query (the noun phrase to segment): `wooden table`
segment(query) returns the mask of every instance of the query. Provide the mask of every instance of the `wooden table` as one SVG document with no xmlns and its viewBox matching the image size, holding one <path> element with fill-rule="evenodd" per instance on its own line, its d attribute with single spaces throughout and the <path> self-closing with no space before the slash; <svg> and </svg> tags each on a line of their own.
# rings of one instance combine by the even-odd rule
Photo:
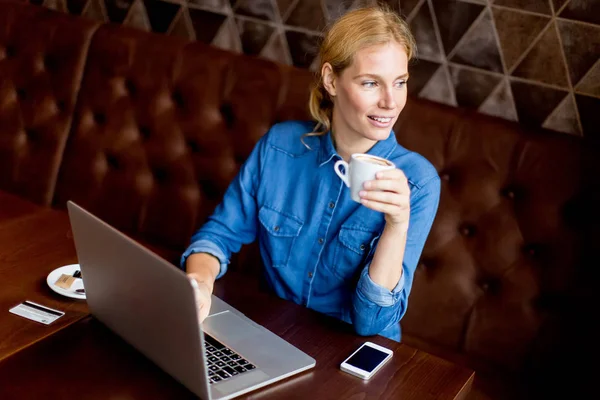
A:
<svg viewBox="0 0 600 400">
<path fill-rule="evenodd" d="M 73 397 L 91 399 L 176 399 L 195 398 L 192 394 L 88 314 L 85 302 L 61 297 L 50 290 L 45 283 L 46 275 L 58 266 L 76 261 L 66 212 L 45 210 L 0 227 L 0 278 L 2 282 L 0 305 L 3 310 L 0 319 L 0 399 L 52 398 L 59 399 Z M 367 339 L 394 350 L 393 359 L 367 383 L 340 371 L 339 363 L 366 339 L 356 336 L 349 325 L 281 299 L 261 289 L 257 279 L 231 271 L 215 285 L 215 294 L 252 318 L 318 360 L 314 369 L 245 396 L 252 399 L 454 399 L 464 398 L 469 392 L 474 376 L 473 371 L 407 346 L 378 336 Z M 66 315 L 48 327 L 7 313 L 9 308 L 26 299 L 66 311 Z"/>
<path fill-rule="evenodd" d="M 10 193 L 6 192 L 0 190 L 0 225 L 7 221 L 16 219 L 29 214 L 32 214 L 44 208 Z"/>
<path fill-rule="evenodd" d="M 53 292 L 46 284 L 46 277 L 51 271 L 60 266 L 77 262 L 67 214 L 63 212 L 41 207 L 38 211 L 0 224 L 0 360 L 88 315 L 87 305 L 85 301 L 69 299 Z M 40 304 L 66 312 L 65 316 L 48 326 L 32 322 L 21 317 L 12 314 L 7 311 L 25 300 L 30 300 Z"/>
</svg>

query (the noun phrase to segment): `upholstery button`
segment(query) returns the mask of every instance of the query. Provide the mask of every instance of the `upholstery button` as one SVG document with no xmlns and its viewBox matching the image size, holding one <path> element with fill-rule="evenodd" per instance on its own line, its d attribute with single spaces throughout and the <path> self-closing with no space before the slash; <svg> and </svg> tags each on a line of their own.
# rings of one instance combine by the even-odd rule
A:
<svg viewBox="0 0 600 400">
<path fill-rule="evenodd" d="M 36 141 L 39 137 L 38 133 L 35 130 L 31 129 L 25 129 L 26 136 L 27 136 L 29 140 L 34 141 Z"/>
<path fill-rule="evenodd" d="M 447 182 L 449 182 L 450 181 L 450 177 L 449 173 L 445 172 L 440 175 L 440 177 L 441 179 Z"/>
<path fill-rule="evenodd" d="M 512 188 L 504 188 L 501 192 L 501 194 L 505 197 L 510 199 L 514 199 L 516 194 L 514 189 Z"/>
<path fill-rule="evenodd" d="M 140 133 L 144 140 L 148 140 L 150 138 L 151 134 L 151 132 L 149 128 L 145 126 L 143 126 L 139 128 Z"/>
<path fill-rule="evenodd" d="M 26 91 L 24 89 L 20 88 L 19 87 L 16 91 L 17 95 L 20 100 L 25 100 L 26 98 Z"/>
<path fill-rule="evenodd" d="M 278 232 L 280 229 L 280 227 L 278 226 L 274 226 L 273 230 L 276 232 Z"/>
<path fill-rule="evenodd" d="M 12 46 L 8 45 L 10 46 L 6 46 L 5 51 L 6 56 L 7 58 L 11 58 L 15 56 L 16 54 L 16 49 Z"/>
<path fill-rule="evenodd" d="M 200 147 L 197 142 L 196 142 L 193 140 L 188 140 L 187 143 L 187 145 L 193 153 L 199 153 L 200 151 Z"/>
<path fill-rule="evenodd" d="M 330 202 L 329 204 L 329 208 L 332 209 L 335 207 L 335 203 L 334 202 Z"/>
<path fill-rule="evenodd" d="M 225 103 L 220 107 L 220 111 L 226 124 L 229 129 L 233 126 L 234 119 L 234 115 L 233 108 L 230 103 Z"/>
<path fill-rule="evenodd" d="M 534 244 L 527 244 L 529 245 L 525 245 L 523 250 L 528 256 L 533 258 L 534 257 L 538 255 L 539 251 L 538 246 Z"/>
<path fill-rule="evenodd" d="M 127 79 L 125 83 L 125 87 L 131 96 L 134 96 L 136 93 L 137 89 L 135 85 L 131 80 Z"/>
<path fill-rule="evenodd" d="M 106 122 L 106 118 L 104 114 L 98 113 L 94 113 L 94 120 L 98 125 L 102 125 Z"/>
<path fill-rule="evenodd" d="M 472 226 L 467 224 L 463 224 L 459 229 L 459 230 L 462 235 L 466 237 L 470 237 L 474 236 L 475 232 L 475 227 Z"/>
<path fill-rule="evenodd" d="M 153 173 L 154 177 L 157 182 L 162 183 L 166 182 L 168 178 L 168 174 L 166 169 L 159 167 L 153 169 Z"/>
<path fill-rule="evenodd" d="M 109 166 L 114 169 L 118 169 L 120 165 L 119 166 L 119 162 L 116 156 L 109 154 L 107 156 L 106 154 L 106 159 Z"/>
<path fill-rule="evenodd" d="M 174 91 L 172 94 L 172 101 L 180 108 L 184 106 L 184 100 L 182 95 L 180 91 Z"/>
<path fill-rule="evenodd" d="M 483 290 L 487 292 L 489 289 L 489 283 L 486 282 L 482 284 L 481 287 Z"/>
<path fill-rule="evenodd" d="M 319 238 L 318 241 L 319 244 L 323 244 L 324 243 L 324 239 L 323 238 Z"/>
<path fill-rule="evenodd" d="M 43 64 L 45 69 L 49 71 L 51 71 L 55 70 L 56 65 L 56 61 L 54 57 L 51 55 L 46 55 L 43 60 Z"/>
<path fill-rule="evenodd" d="M 361 244 L 359 248 L 361 249 L 359 250 L 365 250 L 366 247 L 365 244 Z"/>
</svg>

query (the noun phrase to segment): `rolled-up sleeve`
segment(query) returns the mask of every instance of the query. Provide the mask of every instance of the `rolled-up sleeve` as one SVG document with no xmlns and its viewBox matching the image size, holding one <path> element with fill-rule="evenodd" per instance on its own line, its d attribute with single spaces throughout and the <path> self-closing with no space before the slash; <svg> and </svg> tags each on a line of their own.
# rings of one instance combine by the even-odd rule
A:
<svg viewBox="0 0 600 400">
<path fill-rule="evenodd" d="M 225 274 L 232 253 L 238 252 L 243 244 L 248 244 L 255 240 L 257 233 L 257 216 L 256 193 L 262 172 L 266 155 L 267 143 L 269 134 L 267 133 L 259 141 L 233 181 L 229 186 L 222 200 L 208 220 L 191 238 L 191 243 L 182 255 L 180 262 L 180 267 L 185 270 L 187 258 L 192 254 L 201 252 L 211 254 L 220 261 L 220 269 L 217 279 Z"/>
<path fill-rule="evenodd" d="M 364 336 L 375 335 L 391 329 L 398 332 L 398 337 L 393 339 L 399 340 L 399 329 L 394 328 L 405 314 L 416 268 L 428 235 L 431 229 L 438 208 L 440 195 L 440 178 L 436 176 L 411 194 L 411 204 L 410 223 L 402 266 L 403 272 L 396 286 L 391 290 L 381 286 L 372 281 L 368 272 L 374 251 L 370 254 L 360 276 L 353 296 L 352 313 L 353 324 L 357 333 Z"/>
</svg>

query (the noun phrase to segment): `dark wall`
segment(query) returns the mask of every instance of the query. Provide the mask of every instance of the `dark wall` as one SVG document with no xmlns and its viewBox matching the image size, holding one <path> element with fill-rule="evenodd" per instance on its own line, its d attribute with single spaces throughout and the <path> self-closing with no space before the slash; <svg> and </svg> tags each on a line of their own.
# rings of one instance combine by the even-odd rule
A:
<svg viewBox="0 0 600 400">
<path fill-rule="evenodd" d="M 574 135 L 600 135 L 600 0 L 387 0 L 388 4 L 400 12 L 410 23 L 419 45 L 420 59 L 412 66 L 409 90 L 413 94 L 447 104 L 467 107 L 533 126 L 541 126 Z M 376 0 L 49 0 L 30 0 L 51 8 L 136 27 L 211 43 L 217 46 L 307 68 L 314 67 L 314 58 L 320 34 L 327 23 L 345 11 L 358 5 L 372 3 Z"/>
</svg>

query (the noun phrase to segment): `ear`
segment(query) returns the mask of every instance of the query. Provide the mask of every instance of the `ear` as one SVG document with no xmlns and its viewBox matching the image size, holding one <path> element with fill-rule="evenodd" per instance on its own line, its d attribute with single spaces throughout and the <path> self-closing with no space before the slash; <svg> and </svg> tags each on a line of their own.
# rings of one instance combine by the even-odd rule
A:
<svg viewBox="0 0 600 400">
<path fill-rule="evenodd" d="M 333 97 L 337 95 L 336 88 L 336 76 L 334 72 L 330 63 L 325 62 L 322 67 L 321 74 L 323 82 L 323 85 L 326 91 Z"/>
</svg>

